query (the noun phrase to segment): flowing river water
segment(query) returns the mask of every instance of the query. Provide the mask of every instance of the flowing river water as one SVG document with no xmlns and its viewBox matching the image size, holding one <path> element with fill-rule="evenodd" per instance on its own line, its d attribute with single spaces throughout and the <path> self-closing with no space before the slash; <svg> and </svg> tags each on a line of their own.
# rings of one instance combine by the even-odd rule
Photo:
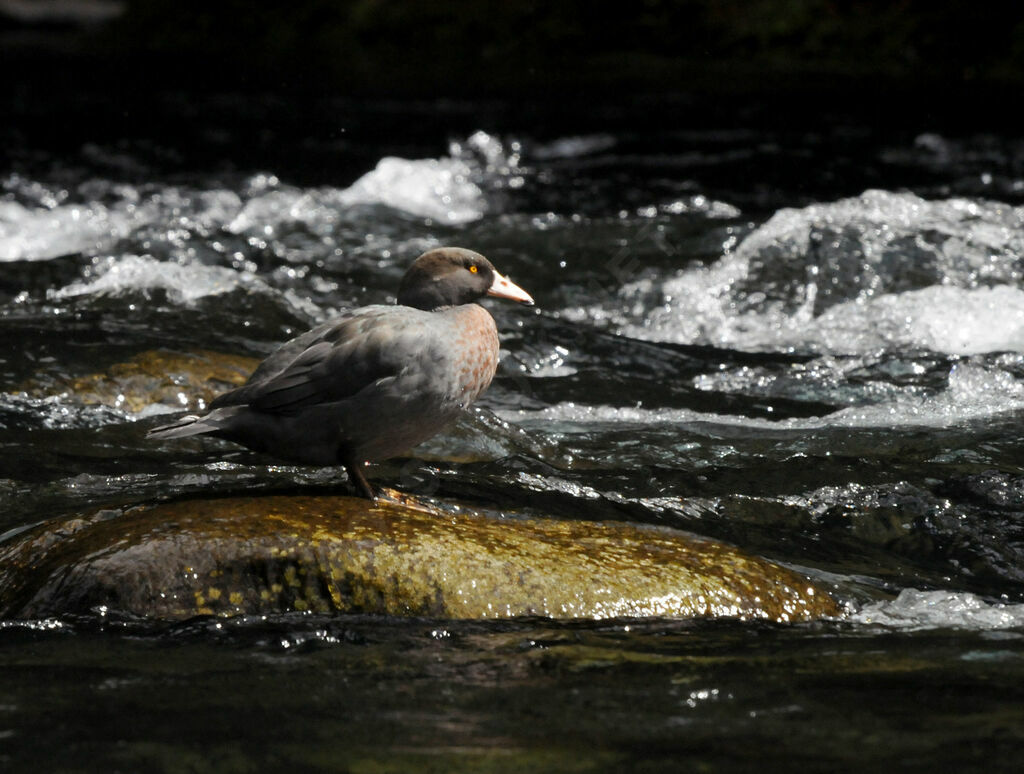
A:
<svg viewBox="0 0 1024 774">
<path fill-rule="evenodd" d="M 410 144 L 403 156 L 361 145 L 364 168 L 333 182 L 270 168 L 219 167 L 206 173 L 176 169 L 172 148 L 86 144 L 59 159 L 24 153 L 0 173 L 0 541 L 11 542 L 37 523 L 111 507 L 191 496 L 345 490 L 343 473 L 282 465 L 222 442 L 158 443 L 143 438 L 168 412 L 197 406 L 188 391 L 102 403 L 87 399 L 83 381 L 151 350 L 212 351 L 257 357 L 343 308 L 391 301 L 405 266 L 425 249 L 452 243 L 480 251 L 536 298 L 533 310 L 492 304 L 504 357 L 492 388 L 456 426 L 404 458 L 373 466 L 372 478 L 424 498 L 507 518 L 610 520 L 677 528 L 732 544 L 806 574 L 842 602 L 844 616 L 810 623 L 654 619 L 464 621 L 300 614 L 162 623 L 92 616 L 0 622 L 0 762 L 4 770 L 325 771 L 749 771 L 752 767 L 836 771 L 883 767 L 1012 770 L 1024 737 L 1024 144 L 996 136 L 888 135 L 850 128 L 831 132 L 625 131 L 541 137 L 473 131 L 436 143 Z"/>
</svg>

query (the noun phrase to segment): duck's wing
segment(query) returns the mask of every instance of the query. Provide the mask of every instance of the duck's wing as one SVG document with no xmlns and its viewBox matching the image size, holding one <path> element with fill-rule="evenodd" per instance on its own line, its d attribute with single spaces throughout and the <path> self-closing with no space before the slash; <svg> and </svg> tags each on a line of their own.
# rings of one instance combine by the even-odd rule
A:
<svg viewBox="0 0 1024 774">
<path fill-rule="evenodd" d="M 244 404 L 257 411 L 283 414 L 294 413 L 310 406 L 339 401 L 353 396 L 374 383 L 400 373 L 406 360 L 405 347 L 395 344 L 417 326 L 417 318 L 425 314 L 416 310 L 381 306 L 361 309 L 320 326 L 285 344 L 261 363 L 245 385 L 218 397 L 210 404 L 212 408 Z"/>
</svg>

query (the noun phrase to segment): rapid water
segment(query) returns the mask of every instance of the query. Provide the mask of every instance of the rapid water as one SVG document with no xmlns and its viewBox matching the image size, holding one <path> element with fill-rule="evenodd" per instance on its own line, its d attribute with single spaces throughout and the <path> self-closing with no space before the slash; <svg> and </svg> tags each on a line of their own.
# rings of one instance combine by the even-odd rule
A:
<svg viewBox="0 0 1024 774">
<path fill-rule="evenodd" d="M 388 770 L 674 770 L 681 755 L 724 771 L 800 759 L 812 770 L 860 769 L 898 759 L 918 765 L 980 766 L 1024 745 L 1024 429 L 1024 150 L 1001 138 L 870 137 L 843 156 L 850 134 L 778 136 L 742 132 L 608 133 L 540 139 L 477 131 L 417 159 L 383 155 L 350 181 L 302 186 L 274 169 L 187 174 L 147 166 L 126 151 L 84 149 L 77 159 L 1 171 L 0 220 L 0 540 L 52 517 L 178 496 L 325 489 L 341 474 L 279 465 L 227 444 L 161 445 L 142 438 L 163 414 L 189 407 L 189 395 L 103 405 L 85 400 L 74 381 L 157 347 L 264 356 L 279 342 L 350 306 L 390 302 L 407 263 L 428 248 L 452 243 L 481 251 L 536 298 L 535 310 L 492 305 L 505 350 L 496 382 L 472 412 L 409 458 L 377 465 L 373 479 L 484 513 L 670 525 L 730 542 L 800 570 L 835 592 L 850 612 L 845 620 L 798 626 L 657 620 L 565 624 L 541 620 L 483 623 L 289 617 L 161 626 L 132 621 L 56 620 L 0 624 L 0 761 L 26 766 L 39 736 L 53 740 L 52 765 L 70 770 L 81 755 L 98 755 L 116 769 L 201 759 L 220 771 L 298 760 L 310 770 L 381 765 Z"/>
</svg>

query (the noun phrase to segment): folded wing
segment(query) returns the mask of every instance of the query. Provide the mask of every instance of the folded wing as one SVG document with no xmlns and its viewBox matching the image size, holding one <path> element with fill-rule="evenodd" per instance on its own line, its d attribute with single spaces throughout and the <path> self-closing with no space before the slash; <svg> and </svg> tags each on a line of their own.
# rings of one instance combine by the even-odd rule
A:
<svg viewBox="0 0 1024 774">
<path fill-rule="evenodd" d="M 331 321 L 286 344 L 266 359 L 243 386 L 217 397 L 210 405 L 211 409 L 245 405 L 256 411 L 277 414 L 292 414 L 313 406 L 344 400 L 382 379 L 397 376 L 403 368 L 403 348 L 395 345 L 417 321 L 402 315 L 396 317 L 394 307 L 362 309 L 358 314 Z"/>
</svg>

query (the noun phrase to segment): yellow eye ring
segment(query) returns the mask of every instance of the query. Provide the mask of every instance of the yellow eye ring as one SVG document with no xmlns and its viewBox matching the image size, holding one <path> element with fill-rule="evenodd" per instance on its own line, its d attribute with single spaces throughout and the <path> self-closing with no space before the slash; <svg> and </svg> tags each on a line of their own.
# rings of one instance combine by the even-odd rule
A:
<svg viewBox="0 0 1024 774">
<path fill-rule="evenodd" d="M 472 273 L 478 273 L 479 269 L 476 265 L 470 265 L 468 270 Z"/>
</svg>

